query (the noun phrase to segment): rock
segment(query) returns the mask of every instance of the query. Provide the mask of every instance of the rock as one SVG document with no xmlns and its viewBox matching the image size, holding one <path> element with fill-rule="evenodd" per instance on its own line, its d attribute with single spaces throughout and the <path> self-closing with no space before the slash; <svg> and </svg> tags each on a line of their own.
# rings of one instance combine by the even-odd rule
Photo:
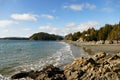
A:
<svg viewBox="0 0 120 80">
<path fill-rule="evenodd" d="M 120 56 L 116 55 L 114 55 L 109 59 L 112 60 L 120 59 Z"/>
<path fill-rule="evenodd" d="M 28 76 L 28 72 L 20 72 L 22 73 L 18 73 L 12 76 L 11 79 L 15 79 L 26 78 Z"/>
<path fill-rule="evenodd" d="M 106 42 L 103 40 L 99 40 L 101 41 L 97 41 L 96 44 L 104 44 Z"/>
<path fill-rule="evenodd" d="M 37 76 L 35 80 L 65 80 L 65 77 L 63 73 L 63 70 L 60 70 L 59 68 L 52 66 L 54 65 L 50 65 L 44 68 L 43 69 L 38 76 L 38 78 Z"/>
<path fill-rule="evenodd" d="M 114 54 L 107 54 L 103 52 L 102 52 L 100 53 L 99 53 L 95 55 L 88 58 L 80 57 L 82 58 L 77 58 L 72 62 L 68 64 L 64 67 L 64 70 L 62 70 L 59 68 L 52 65 L 47 66 L 42 69 L 41 71 L 37 71 L 23 72 L 17 74 L 12 76 L 12 79 L 18 79 L 26 77 L 32 78 L 34 80 L 120 80 L 120 53 Z M 28 80 L 30 80 L 29 78 Z"/>
<path fill-rule="evenodd" d="M 106 53 L 105 52 L 102 52 L 98 53 L 95 55 L 93 57 L 94 60 L 98 60 L 105 57 L 106 55 Z"/>
<path fill-rule="evenodd" d="M 12 76 L 11 75 L 11 79 L 17 79 L 26 78 L 30 78 L 27 80 L 31 80 L 34 79 L 38 76 L 39 72 L 31 71 L 27 72 L 21 72 L 16 74 Z"/>
<path fill-rule="evenodd" d="M 93 58 L 89 58 L 87 61 L 87 62 L 92 64 L 93 65 L 97 65 L 97 63 Z"/>
<path fill-rule="evenodd" d="M 118 54 L 114 55 L 113 54 L 111 55 L 112 54 L 107 55 L 106 53 L 102 52 L 100 53 L 99 53 L 90 58 L 78 58 L 76 59 L 71 63 L 66 66 L 64 72 L 65 75 L 67 80 L 114 80 L 114 77 L 116 77 L 115 80 L 120 80 L 120 63 L 119 59 L 120 61 Z M 111 74 L 113 74 L 113 76 L 111 76 L 113 78 L 110 78 L 110 73 Z M 109 62 L 111 61 L 108 59 L 114 60 L 113 62 Z"/>
<path fill-rule="evenodd" d="M 107 40 L 106 39 L 105 44 L 112 44 L 115 43 L 111 40 Z"/>
<path fill-rule="evenodd" d="M 118 73 L 113 72 L 109 72 L 105 74 L 105 75 L 107 79 L 105 80 L 120 80 L 120 79 L 117 74 Z"/>
</svg>

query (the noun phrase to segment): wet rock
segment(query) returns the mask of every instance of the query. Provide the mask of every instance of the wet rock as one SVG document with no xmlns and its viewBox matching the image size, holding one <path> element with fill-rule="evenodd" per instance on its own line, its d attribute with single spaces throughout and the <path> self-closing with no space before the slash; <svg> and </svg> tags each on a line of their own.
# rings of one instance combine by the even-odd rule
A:
<svg viewBox="0 0 120 80">
<path fill-rule="evenodd" d="M 18 73 L 12 76 L 11 79 L 15 79 L 26 78 L 28 76 L 28 72 L 20 72 L 22 73 Z"/>
<path fill-rule="evenodd" d="M 40 74 L 38 76 L 38 78 L 37 76 L 35 80 L 65 80 L 65 77 L 63 73 L 64 71 L 59 69 L 59 68 L 52 66 L 54 65 L 50 65 L 46 67 L 40 72 Z"/>
</svg>

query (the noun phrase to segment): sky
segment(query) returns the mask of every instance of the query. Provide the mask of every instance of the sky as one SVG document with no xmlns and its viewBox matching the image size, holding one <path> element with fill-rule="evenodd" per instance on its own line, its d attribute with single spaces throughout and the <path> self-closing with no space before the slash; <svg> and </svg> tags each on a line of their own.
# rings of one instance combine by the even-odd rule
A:
<svg viewBox="0 0 120 80">
<path fill-rule="evenodd" d="M 92 28 L 98 29 L 106 24 L 115 24 L 119 23 L 120 19 L 120 0 L 0 0 L 0 37 L 28 37 L 35 33 L 40 32 L 46 32 L 52 34 L 62 35 L 63 36 L 69 33 L 73 33 L 79 31 L 81 32 L 88 29 L 89 28 L 94 27 Z"/>
</svg>

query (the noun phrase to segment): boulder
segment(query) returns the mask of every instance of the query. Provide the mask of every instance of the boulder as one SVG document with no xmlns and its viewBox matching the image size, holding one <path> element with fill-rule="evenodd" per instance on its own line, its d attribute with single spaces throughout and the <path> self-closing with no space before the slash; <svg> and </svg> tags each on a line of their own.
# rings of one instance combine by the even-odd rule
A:
<svg viewBox="0 0 120 80">
<path fill-rule="evenodd" d="M 12 76 L 11 79 L 15 79 L 26 78 L 28 76 L 28 72 L 22 72 L 18 73 Z"/>
<path fill-rule="evenodd" d="M 94 60 L 98 60 L 103 58 L 107 55 L 106 54 L 105 52 L 102 52 L 98 53 L 95 55 L 93 57 Z"/>
<path fill-rule="evenodd" d="M 12 76 L 12 79 L 18 79 L 28 77 L 34 80 L 120 80 L 120 53 L 114 54 L 106 54 L 105 52 L 101 52 L 93 56 L 85 58 L 86 57 L 77 58 L 72 62 L 68 64 L 64 67 L 64 70 L 61 69 L 52 65 L 49 65 L 45 67 L 40 71 L 36 71 L 24 72 L 19 73 Z M 28 80 L 30 80 L 29 78 Z"/>
<path fill-rule="evenodd" d="M 115 43 L 111 40 L 107 40 L 106 39 L 105 44 L 112 44 Z"/>
<path fill-rule="evenodd" d="M 52 66 L 54 65 L 50 65 L 48 66 L 47 66 L 44 68 L 43 69 L 40 73 L 35 79 L 36 80 L 65 80 L 66 79 L 63 73 L 64 71 L 59 69 L 59 68 Z"/>
<path fill-rule="evenodd" d="M 106 42 L 103 40 L 99 40 L 101 41 L 97 41 L 96 44 L 104 44 Z"/>
</svg>

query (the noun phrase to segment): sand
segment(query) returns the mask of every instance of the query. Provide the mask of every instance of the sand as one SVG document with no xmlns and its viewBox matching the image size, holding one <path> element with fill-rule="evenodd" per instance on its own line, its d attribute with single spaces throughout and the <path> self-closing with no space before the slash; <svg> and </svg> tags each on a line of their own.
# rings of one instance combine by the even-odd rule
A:
<svg viewBox="0 0 120 80">
<path fill-rule="evenodd" d="M 92 54 L 100 52 L 111 53 L 119 53 L 120 51 L 120 43 L 118 44 L 97 44 L 88 42 L 80 43 L 76 41 L 64 41 L 66 42 L 74 45 L 84 49 L 84 51 L 88 52 L 88 53 Z"/>
</svg>

